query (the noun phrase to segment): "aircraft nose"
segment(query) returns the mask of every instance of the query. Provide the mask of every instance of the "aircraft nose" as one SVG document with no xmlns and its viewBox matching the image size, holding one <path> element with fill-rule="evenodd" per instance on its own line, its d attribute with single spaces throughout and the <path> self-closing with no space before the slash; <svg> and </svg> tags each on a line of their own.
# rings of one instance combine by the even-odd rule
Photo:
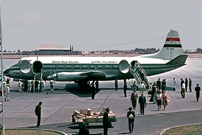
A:
<svg viewBox="0 0 202 135">
<path fill-rule="evenodd" d="M 6 70 L 2 73 L 6 76 L 10 75 L 9 74 L 9 70 L 8 69 Z"/>
</svg>

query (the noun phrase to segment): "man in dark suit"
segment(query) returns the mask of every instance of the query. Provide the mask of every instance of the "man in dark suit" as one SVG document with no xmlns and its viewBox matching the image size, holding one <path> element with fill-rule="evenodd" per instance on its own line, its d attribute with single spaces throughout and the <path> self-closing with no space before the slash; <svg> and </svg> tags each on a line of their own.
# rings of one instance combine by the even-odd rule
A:
<svg viewBox="0 0 202 135">
<path fill-rule="evenodd" d="M 200 92 L 201 88 L 200 89 L 199 84 L 197 84 L 196 88 L 195 86 L 196 95 L 197 103 L 198 101 L 200 96 Z"/>
<path fill-rule="evenodd" d="M 126 90 L 127 92 L 127 83 L 125 78 L 124 81 L 124 96 L 127 97 Z"/>
<path fill-rule="evenodd" d="M 104 135 L 108 135 L 108 121 L 109 117 L 108 119 L 109 108 L 107 108 L 103 116 L 103 123 L 104 131 Z"/>
<path fill-rule="evenodd" d="M 42 102 L 38 102 L 40 103 L 36 106 L 35 111 L 35 113 L 37 117 L 37 127 L 41 126 L 40 125 L 41 117 L 41 108 Z"/>
<path fill-rule="evenodd" d="M 188 80 L 189 79 L 185 78 L 185 91 L 187 92 Z"/>
<path fill-rule="evenodd" d="M 161 82 L 159 77 L 157 83 L 157 87 L 160 91 L 161 87 Z"/>
<path fill-rule="evenodd" d="M 146 106 L 146 98 L 143 94 L 142 92 L 141 95 L 139 98 L 140 110 L 141 114 L 145 115 L 144 114 L 144 109 Z"/>
<path fill-rule="evenodd" d="M 191 93 L 192 91 L 192 81 L 190 77 L 189 79 L 189 87 Z"/>
<path fill-rule="evenodd" d="M 162 94 L 163 92 L 164 90 L 165 92 L 166 84 L 166 79 L 163 79 L 162 84 Z"/>
</svg>

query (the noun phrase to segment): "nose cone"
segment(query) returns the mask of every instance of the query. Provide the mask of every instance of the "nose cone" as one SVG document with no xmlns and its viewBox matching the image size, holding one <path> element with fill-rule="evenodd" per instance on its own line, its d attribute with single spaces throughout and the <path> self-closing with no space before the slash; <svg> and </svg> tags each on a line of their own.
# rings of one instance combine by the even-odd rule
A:
<svg viewBox="0 0 202 135">
<path fill-rule="evenodd" d="M 9 76 L 9 70 L 8 69 L 3 72 L 4 76 Z"/>
</svg>

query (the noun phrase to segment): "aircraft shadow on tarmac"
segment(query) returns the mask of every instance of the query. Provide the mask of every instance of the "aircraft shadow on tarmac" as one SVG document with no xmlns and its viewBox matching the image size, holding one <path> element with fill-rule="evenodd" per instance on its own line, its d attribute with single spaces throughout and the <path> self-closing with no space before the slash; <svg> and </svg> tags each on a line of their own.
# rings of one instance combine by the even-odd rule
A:
<svg viewBox="0 0 202 135">
<path fill-rule="evenodd" d="M 92 95 L 92 94 L 91 90 L 82 90 L 78 85 L 72 84 L 66 84 L 65 89 L 66 91 L 78 96 L 79 97 L 91 97 Z M 95 94 L 99 92 L 101 89 L 98 89 L 95 93 Z"/>
</svg>

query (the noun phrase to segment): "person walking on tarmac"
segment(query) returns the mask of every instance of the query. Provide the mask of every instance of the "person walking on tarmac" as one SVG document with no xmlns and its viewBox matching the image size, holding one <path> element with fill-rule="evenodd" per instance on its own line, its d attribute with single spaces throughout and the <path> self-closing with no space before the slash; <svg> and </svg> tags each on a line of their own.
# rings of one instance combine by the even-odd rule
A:
<svg viewBox="0 0 202 135">
<path fill-rule="evenodd" d="M 196 88 L 195 86 L 196 95 L 197 103 L 199 101 L 200 93 L 201 87 L 200 89 L 199 84 L 197 84 Z"/>
<path fill-rule="evenodd" d="M 136 112 L 132 111 L 132 107 L 130 107 L 128 112 L 127 113 L 128 120 L 129 132 L 132 133 L 133 132 L 134 124 L 135 113 Z"/>
<path fill-rule="evenodd" d="M 41 117 L 41 108 L 42 102 L 38 102 L 40 103 L 36 106 L 35 111 L 35 113 L 37 117 L 37 127 L 41 126 L 40 125 Z"/>
<path fill-rule="evenodd" d="M 146 106 L 146 98 L 143 94 L 142 92 L 141 95 L 139 98 L 140 110 L 141 114 L 145 115 L 144 114 L 144 109 Z"/>
<path fill-rule="evenodd" d="M 133 93 L 131 95 L 131 100 L 134 111 L 135 110 L 137 102 L 138 97 L 138 93 L 137 95 L 136 90 L 133 90 Z"/>
</svg>

